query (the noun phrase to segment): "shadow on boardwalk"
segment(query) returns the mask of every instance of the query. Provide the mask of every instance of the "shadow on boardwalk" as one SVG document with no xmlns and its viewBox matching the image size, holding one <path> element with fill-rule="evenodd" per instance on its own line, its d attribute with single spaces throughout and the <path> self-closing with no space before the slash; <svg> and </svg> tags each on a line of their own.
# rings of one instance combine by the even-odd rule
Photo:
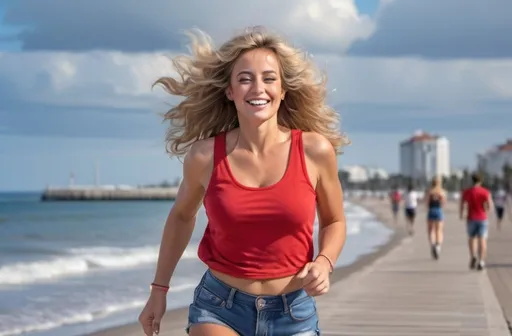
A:
<svg viewBox="0 0 512 336">
<path fill-rule="evenodd" d="M 407 238 L 397 247 L 368 267 L 333 285 L 329 295 L 317 299 L 321 319 L 322 335 L 349 335 L 353 336 L 372 335 L 445 335 L 506 336 L 510 335 L 503 313 L 487 275 L 490 270 L 472 271 L 468 268 L 467 238 L 464 223 L 457 218 L 456 205 L 452 203 L 448 205 L 446 213 L 445 240 L 440 260 L 436 261 L 431 258 L 426 233 L 425 212 L 420 210 L 417 219 L 415 235 Z M 386 202 L 370 200 L 361 203 L 380 215 L 381 219 L 389 219 L 389 207 Z M 493 268 L 510 272 L 511 268 Z M 496 258 L 493 264 L 498 265 L 501 261 Z M 506 286 L 512 286 L 511 280 Z"/>
</svg>

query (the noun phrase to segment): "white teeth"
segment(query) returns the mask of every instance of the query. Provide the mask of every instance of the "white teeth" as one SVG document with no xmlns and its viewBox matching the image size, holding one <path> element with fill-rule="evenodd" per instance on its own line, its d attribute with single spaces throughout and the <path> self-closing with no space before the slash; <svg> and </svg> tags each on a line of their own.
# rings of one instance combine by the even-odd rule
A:
<svg viewBox="0 0 512 336">
<path fill-rule="evenodd" d="M 252 105 L 264 105 L 268 103 L 268 101 L 266 100 L 251 100 L 248 102 Z"/>
</svg>

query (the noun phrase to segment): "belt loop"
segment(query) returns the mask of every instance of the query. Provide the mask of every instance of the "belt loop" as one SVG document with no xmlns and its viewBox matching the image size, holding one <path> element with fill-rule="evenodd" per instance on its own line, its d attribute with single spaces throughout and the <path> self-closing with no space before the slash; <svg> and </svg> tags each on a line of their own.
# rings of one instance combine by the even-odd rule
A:
<svg viewBox="0 0 512 336">
<path fill-rule="evenodd" d="M 234 296 L 236 292 L 236 290 L 235 288 L 231 288 L 229 296 L 226 303 L 226 308 L 230 309 L 232 307 L 233 303 Z"/>
<path fill-rule="evenodd" d="M 284 308 L 284 312 L 286 315 L 289 311 L 288 303 L 287 301 L 286 294 L 281 294 Z"/>
</svg>

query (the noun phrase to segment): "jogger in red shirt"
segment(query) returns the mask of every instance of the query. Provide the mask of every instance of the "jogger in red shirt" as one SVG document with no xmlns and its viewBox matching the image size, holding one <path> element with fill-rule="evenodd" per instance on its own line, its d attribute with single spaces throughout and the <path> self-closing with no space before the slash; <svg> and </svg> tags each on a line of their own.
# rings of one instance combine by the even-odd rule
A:
<svg viewBox="0 0 512 336">
<path fill-rule="evenodd" d="M 489 191 L 481 185 L 482 181 L 481 177 L 476 173 L 472 175 L 473 186 L 464 190 L 460 204 L 460 218 L 463 219 L 464 206 L 467 205 L 467 232 L 469 237 L 470 269 L 476 268 L 481 271 L 485 266 L 485 259 L 487 247 L 488 223 L 488 216 L 487 212 L 494 208 L 491 195 Z M 478 256 L 476 254 L 478 245 Z"/>
</svg>

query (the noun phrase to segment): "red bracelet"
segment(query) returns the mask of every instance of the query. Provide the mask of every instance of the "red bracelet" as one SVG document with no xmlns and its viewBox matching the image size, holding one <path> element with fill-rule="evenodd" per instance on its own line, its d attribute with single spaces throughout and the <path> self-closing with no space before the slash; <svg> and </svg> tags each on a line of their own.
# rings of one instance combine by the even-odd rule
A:
<svg viewBox="0 0 512 336">
<path fill-rule="evenodd" d="M 150 286 L 151 291 L 152 289 L 156 289 L 162 291 L 166 293 L 169 291 L 169 286 L 161 285 L 157 284 L 153 282 Z"/>
<path fill-rule="evenodd" d="M 328 262 L 330 266 L 330 273 L 332 273 L 334 268 L 334 267 L 333 263 L 329 257 L 323 254 L 319 254 L 318 253 L 317 258 L 321 256 L 325 258 Z"/>
</svg>

